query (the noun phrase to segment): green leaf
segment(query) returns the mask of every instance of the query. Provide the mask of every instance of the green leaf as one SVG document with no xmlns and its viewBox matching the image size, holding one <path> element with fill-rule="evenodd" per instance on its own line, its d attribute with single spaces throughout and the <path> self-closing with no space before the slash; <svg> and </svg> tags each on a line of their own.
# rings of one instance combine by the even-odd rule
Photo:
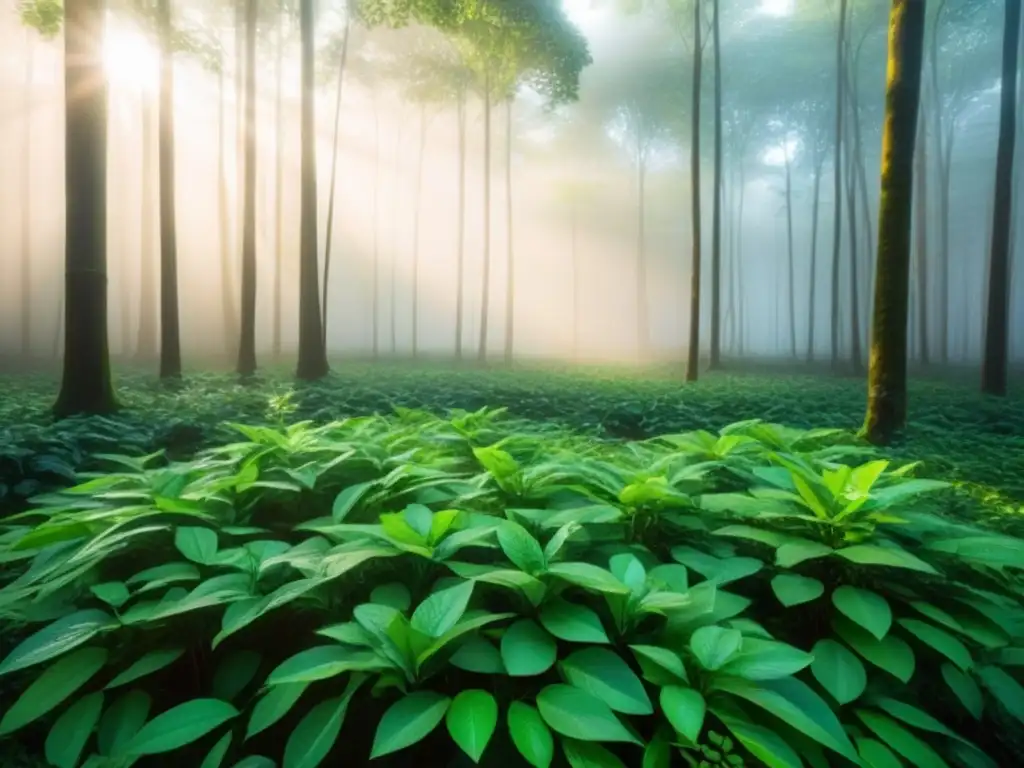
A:
<svg viewBox="0 0 1024 768">
<path fill-rule="evenodd" d="M 47 762 L 57 768 L 75 768 L 86 744 L 99 721 L 104 701 L 103 692 L 94 692 L 78 700 L 63 712 L 51 728 L 46 738 L 44 751 Z"/>
<path fill-rule="evenodd" d="M 291 733 L 285 746 L 283 762 L 283 768 L 317 768 L 328 755 L 336 742 L 341 730 L 351 699 L 365 680 L 363 676 L 354 675 L 349 681 L 343 694 L 320 702 L 308 711 Z"/>
<path fill-rule="evenodd" d="M 238 715 L 238 711 L 231 705 L 220 700 L 207 698 L 188 701 L 160 714 L 144 725 L 124 747 L 124 753 L 134 755 L 148 755 L 169 752 L 196 741 Z"/>
<path fill-rule="evenodd" d="M 439 638 L 455 626 L 465 613 L 473 593 L 474 581 L 466 580 L 456 585 L 433 593 L 416 608 L 410 622 L 413 629 L 432 638 Z"/>
<path fill-rule="evenodd" d="M 956 734 L 928 713 L 910 704 L 889 697 L 877 696 L 872 698 L 872 703 L 887 714 L 915 728 L 936 733 L 953 738 L 957 738 Z"/>
<path fill-rule="evenodd" d="M 557 646 L 551 635 L 531 620 L 524 619 L 516 622 L 507 628 L 501 639 L 500 650 L 505 669 L 510 676 L 533 676 L 543 674 L 556 662 Z"/>
<path fill-rule="evenodd" d="M 608 571 L 592 564 L 580 562 L 564 562 L 551 564 L 547 569 L 547 573 L 560 578 L 570 583 L 595 592 L 613 594 L 629 594 L 629 588 L 618 580 Z"/>
<path fill-rule="evenodd" d="M 381 718 L 376 731 L 371 755 L 373 759 L 392 753 L 418 743 L 435 729 L 444 717 L 452 699 L 432 691 L 418 691 L 407 695 L 390 706 Z"/>
<path fill-rule="evenodd" d="M 75 612 L 55 621 L 32 635 L 17 645 L 0 664 L 0 675 L 6 674 L 42 663 L 65 653 L 83 644 L 101 632 L 119 626 L 119 622 L 109 614 L 101 610 L 88 609 Z"/>
<path fill-rule="evenodd" d="M 411 606 L 412 598 L 408 589 L 405 585 L 399 582 L 392 582 L 377 586 L 371 591 L 370 598 L 370 602 L 389 606 L 400 612 L 404 613 Z"/>
<path fill-rule="evenodd" d="M 721 673 L 734 675 L 750 680 L 766 680 L 782 678 L 796 673 L 810 665 L 815 660 L 814 656 L 786 643 L 751 637 L 744 637 L 740 651 L 721 667 Z"/>
<path fill-rule="evenodd" d="M 786 607 L 790 607 L 815 600 L 824 593 L 824 585 L 817 579 L 791 574 L 779 574 L 772 579 L 771 584 L 772 589 L 779 602 Z"/>
<path fill-rule="evenodd" d="M 288 713 L 309 685 L 304 683 L 285 683 L 271 687 L 255 704 L 247 726 L 245 738 L 248 739 L 273 725 Z"/>
<path fill-rule="evenodd" d="M 513 701 L 509 707 L 507 717 L 508 729 L 513 742 L 522 757 L 534 768 L 550 768 L 554 755 L 554 738 L 536 708 L 519 701 Z"/>
<path fill-rule="evenodd" d="M 859 753 L 866 768 L 903 768 L 903 764 L 895 754 L 886 746 L 877 740 L 869 738 L 857 738 L 855 742 Z"/>
<path fill-rule="evenodd" d="M 832 595 L 832 602 L 838 610 L 855 623 L 865 629 L 878 640 L 882 640 L 887 634 L 891 626 L 893 618 L 891 609 L 885 598 L 869 590 L 844 585 L 836 589 Z"/>
<path fill-rule="evenodd" d="M 643 588 L 647 575 L 643 565 L 635 555 L 627 552 L 614 555 L 610 558 L 609 567 L 613 575 L 633 592 L 638 592 Z"/>
<path fill-rule="evenodd" d="M 672 764 L 673 746 L 674 735 L 669 728 L 663 726 L 658 729 L 645 748 L 641 768 L 671 768 Z"/>
<path fill-rule="evenodd" d="M 597 697 L 615 711 L 632 715 L 651 715 L 654 710 L 642 682 L 622 658 L 610 650 L 598 647 L 588 647 L 572 653 L 559 665 L 566 682 Z"/>
<path fill-rule="evenodd" d="M 231 744 L 232 736 L 232 732 L 228 731 L 217 741 L 207 754 L 199 768 L 220 768 L 223 761 Z"/>
<path fill-rule="evenodd" d="M 564 736 L 585 741 L 627 742 L 639 744 L 638 740 L 616 717 L 612 710 L 602 701 L 588 692 L 569 685 L 555 684 L 543 688 L 537 696 L 538 709 L 547 726 Z"/>
<path fill-rule="evenodd" d="M 249 755 L 233 765 L 232 768 L 277 768 L 277 763 L 272 759 L 259 755 Z"/>
<path fill-rule="evenodd" d="M 108 654 L 105 648 L 86 647 L 66 655 L 42 672 L 11 706 L 0 721 L 0 736 L 13 732 L 47 714 L 85 684 L 106 664 Z"/>
<path fill-rule="evenodd" d="M 1008 713 L 1020 722 L 1024 723 L 1024 688 L 1012 677 L 999 667 L 986 665 L 981 667 L 977 672 L 983 686 L 1001 703 Z"/>
<path fill-rule="evenodd" d="M 569 642 L 606 644 L 610 642 L 598 614 L 590 608 L 570 602 L 560 598 L 554 598 L 543 605 L 539 614 L 539 619 L 544 628 L 556 638 Z"/>
<path fill-rule="evenodd" d="M 777 548 L 786 543 L 788 537 L 778 532 L 746 525 L 730 525 L 712 531 L 713 535 L 745 539 L 765 544 Z M 747 500 L 751 497 L 741 497 Z"/>
<path fill-rule="evenodd" d="M 833 630 L 862 657 L 874 665 L 888 672 L 904 683 L 909 682 L 915 670 L 915 655 L 910 646 L 901 638 L 891 633 L 886 635 L 884 639 L 879 640 L 857 625 L 841 616 L 837 616 L 832 623 Z"/>
<path fill-rule="evenodd" d="M 119 674 L 104 687 L 107 691 L 134 681 L 163 669 L 173 663 L 185 653 L 183 648 L 150 651 L 144 655 Z"/>
<path fill-rule="evenodd" d="M 776 551 L 776 566 L 784 568 L 791 568 L 807 560 L 816 559 L 831 555 L 835 552 L 832 548 L 818 542 L 802 540 L 789 541 L 779 547 Z"/>
<path fill-rule="evenodd" d="M 574 534 L 583 527 L 577 522 L 568 522 L 561 526 L 550 539 L 544 549 L 544 555 L 546 563 L 553 561 L 560 553 L 563 547 Z"/>
<path fill-rule="evenodd" d="M 348 671 L 366 671 L 386 668 L 388 664 L 373 651 L 348 647 L 340 645 L 329 645 L 310 648 L 295 654 L 279 664 L 270 674 L 266 681 L 266 685 L 273 686 L 289 683 L 308 683 L 333 677 Z"/>
<path fill-rule="evenodd" d="M 570 768 L 626 768 L 625 764 L 613 753 L 606 748 L 596 743 L 564 738 L 562 742 L 563 751 Z"/>
<path fill-rule="evenodd" d="M 767 768 L 803 768 L 803 762 L 790 745 L 775 731 L 737 716 L 733 716 L 716 710 L 715 714 L 743 746 L 756 758 L 762 761 Z"/>
<path fill-rule="evenodd" d="M 474 762 L 478 763 L 495 731 L 498 717 L 498 706 L 493 696 L 484 690 L 464 690 L 455 697 L 446 714 L 446 726 L 453 740 Z"/>
<path fill-rule="evenodd" d="M 255 651 L 241 650 L 230 653 L 218 666 L 212 682 L 212 692 L 214 697 L 228 701 L 232 700 L 250 684 L 258 671 L 263 657 Z"/>
<path fill-rule="evenodd" d="M 942 677 L 964 707 L 976 720 L 980 720 L 983 712 L 984 701 L 982 693 L 978 685 L 972 677 L 965 673 L 949 662 L 943 662 L 941 669 Z"/>
<path fill-rule="evenodd" d="M 100 719 L 97 736 L 98 751 L 104 755 L 122 754 L 123 747 L 134 736 L 147 720 L 152 703 L 151 696 L 139 689 L 133 689 L 117 697 Z"/>
<path fill-rule="evenodd" d="M 899 625 L 912 634 L 919 640 L 940 653 L 966 672 L 973 668 L 974 662 L 968 649 L 962 642 L 948 632 L 922 621 L 911 619 L 898 619 Z"/>
<path fill-rule="evenodd" d="M 666 718 L 676 732 L 683 735 L 691 743 L 697 743 L 704 722 L 706 711 L 706 703 L 701 693 L 691 688 L 674 685 L 662 687 L 659 697 L 660 706 Z"/>
<path fill-rule="evenodd" d="M 852 562 L 864 565 L 875 565 L 908 569 L 935 575 L 939 574 L 932 566 L 903 549 L 894 547 L 882 547 L 875 545 L 856 545 L 836 550 L 836 554 Z"/>
<path fill-rule="evenodd" d="M 213 563 L 218 547 L 217 534 L 209 528 L 188 526 L 176 528 L 174 542 L 176 547 L 187 560 L 203 565 Z"/>
<path fill-rule="evenodd" d="M 483 674 L 504 674 L 505 670 L 501 655 L 497 648 L 488 640 L 479 636 L 470 636 L 449 659 L 449 664 L 463 670 Z"/>
<path fill-rule="evenodd" d="M 337 494 L 333 502 L 331 516 L 335 522 L 342 523 L 355 506 L 370 489 L 375 485 L 375 481 L 360 483 L 345 488 Z"/>
<path fill-rule="evenodd" d="M 93 595 L 103 602 L 115 609 L 119 608 L 127 602 L 130 596 L 129 590 L 123 582 L 117 581 L 112 581 L 93 585 L 89 588 Z"/>
<path fill-rule="evenodd" d="M 813 660 L 811 671 L 815 678 L 837 701 L 841 705 L 854 701 L 863 693 L 867 685 L 867 675 L 863 665 L 852 652 L 834 640 L 822 639 L 817 642 L 812 650 Z"/>
<path fill-rule="evenodd" d="M 712 671 L 718 670 L 736 654 L 740 651 L 743 640 L 742 634 L 737 630 L 724 628 L 716 626 L 706 626 L 696 630 L 690 638 L 690 649 L 703 668 Z"/>
<path fill-rule="evenodd" d="M 885 744 L 904 757 L 916 768 L 949 768 L 946 762 L 928 745 L 889 717 L 870 710 L 858 709 L 856 713 L 863 723 Z"/>
<path fill-rule="evenodd" d="M 658 646 L 642 645 L 629 645 L 642 669 L 645 679 L 658 686 L 670 685 L 688 682 L 688 677 L 682 659 L 672 651 Z"/>
<path fill-rule="evenodd" d="M 539 542 L 522 526 L 512 521 L 505 521 L 497 529 L 497 538 L 503 552 L 516 567 L 532 575 L 538 574 L 544 571 L 546 567 L 546 558 Z"/>
</svg>

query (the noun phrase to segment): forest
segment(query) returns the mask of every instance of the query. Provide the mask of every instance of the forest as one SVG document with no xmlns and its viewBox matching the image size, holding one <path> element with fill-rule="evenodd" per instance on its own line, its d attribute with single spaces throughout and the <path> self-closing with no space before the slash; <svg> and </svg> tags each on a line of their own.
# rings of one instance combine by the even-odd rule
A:
<svg viewBox="0 0 1024 768">
<path fill-rule="evenodd" d="M 0 390 L 0 764 L 6 768 L 315 768 L 332 765 L 629 768 L 1000 768 L 1024 762 L 1024 60 L 1022 0 L 0 0 Z"/>
</svg>

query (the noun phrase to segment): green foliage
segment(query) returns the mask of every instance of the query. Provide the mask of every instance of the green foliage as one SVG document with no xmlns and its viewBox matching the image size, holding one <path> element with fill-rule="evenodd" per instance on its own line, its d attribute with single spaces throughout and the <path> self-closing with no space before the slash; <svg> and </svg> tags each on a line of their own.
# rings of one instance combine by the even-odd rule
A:
<svg viewBox="0 0 1024 768">
<path fill-rule="evenodd" d="M 462 755 L 474 762 L 547 766 L 564 757 L 570 766 L 666 765 L 777 766 L 868 764 L 967 765 L 1015 764 L 1013 731 L 1024 719 L 1020 666 L 1024 637 L 1021 576 L 1024 541 L 937 513 L 945 483 L 910 477 L 913 468 L 871 458 L 837 431 L 784 429 L 755 420 L 635 442 L 603 441 L 482 411 L 438 417 L 415 409 L 318 423 L 285 418 L 296 402 L 278 398 L 263 424 L 229 424 L 223 440 L 186 461 L 110 456 L 120 470 L 82 475 L 77 485 L 39 497 L 0 527 L 0 620 L 18 628 L 18 641 L 0 661 L 0 681 L 7 689 L 0 733 L 19 735 L 43 725 L 48 759 L 56 765 L 271 765 L 312 768 L 339 760 L 375 759 L 419 748 L 437 765 Z"/>
<path fill-rule="evenodd" d="M 20 0 L 18 9 L 21 21 L 25 26 L 35 29 L 46 39 L 51 39 L 59 33 L 62 27 L 64 13 L 63 0 Z"/>
</svg>

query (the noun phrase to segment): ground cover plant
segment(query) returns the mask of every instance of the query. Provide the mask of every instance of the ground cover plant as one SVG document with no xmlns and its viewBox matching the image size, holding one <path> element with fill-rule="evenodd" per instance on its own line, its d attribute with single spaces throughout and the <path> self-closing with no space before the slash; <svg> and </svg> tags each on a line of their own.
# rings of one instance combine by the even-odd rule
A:
<svg viewBox="0 0 1024 768">
<path fill-rule="evenodd" d="M 0 734 L 36 743 L 54 766 L 307 766 L 351 763 L 515 766 L 832 765 L 996 766 L 1017 764 L 1022 756 L 1024 620 L 1021 604 L 1024 540 L 968 520 L 945 481 L 917 476 L 920 466 L 887 460 L 840 429 L 791 429 L 752 419 L 713 430 L 669 432 L 641 441 L 608 440 L 486 409 L 441 417 L 415 408 L 330 422 L 297 421 L 286 397 L 262 423 L 224 425 L 234 436 L 183 461 L 108 455 L 106 468 L 6 519 L 0 537 L 0 619 L 22 630 L 0 660 L 6 702 Z"/>
</svg>

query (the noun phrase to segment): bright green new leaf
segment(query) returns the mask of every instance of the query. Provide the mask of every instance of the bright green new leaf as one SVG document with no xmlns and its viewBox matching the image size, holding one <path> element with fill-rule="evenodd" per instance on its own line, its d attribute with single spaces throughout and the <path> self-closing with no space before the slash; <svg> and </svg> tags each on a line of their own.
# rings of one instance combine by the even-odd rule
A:
<svg viewBox="0 0 1024 768">
<path fill-rule="evenodd" d="M 556 662 L 557 646 L 551 635 L 533 621 L 526 618 L 514 623 L 506 629 L 502 637 L 500 647 L 502 660 L 507 673 L 512 676 L 533 676 L 543 674 Z"/>
<path fill-rule="evenodd" d="M 690 649 L 702 667 L 710 671 L 718 670 L 736 654 L 740 651 L 743 641 L 742 634 L 737 630 L 714 626 L 706 626 L 696 630 L 690 638 Z"/>
<path fill-rule="evenodd" d="M 750 680 L 768 680 L 780 678 L 795 674 L 810 665 L 816 657 L 786 643 L 753 637 L 745 637 L 740 651 L 733 656 L 720 668 L 723 674 L 735 675 Z"/>
<path fill-rule="evenodd" d="M 220 700 L 207 698 L 188 701 L 160 714 L 144 725 L 123 748 L 124 754 L 139 755 L 161 754 L 169 752 L 196 741 L 238 715 L 238 711 L 231 705 Z"/>
<path fill-rule="evenodd" d="M 31 635 L 16 646 L 0 664 L 0 676 L 44 662 L 61 655 L 83 644 L 101 632 L 118 626 L 119 622 L 109 614 L 101 610 L 87 609 L 72 613 L 57 620 Z"/>
<path fill-rule="evenodd" d="M 817 642 L 812 650 L 813 660 L 811 671 L 817 681 L 842 705 L 856 700 L 864 691 L 867 685 L 867 676 L 864 666 L 852 652 L 834 640 L 822 639 Z"/>
<path fill-rule="evenodd" d="M 447 728 L 453 740 L 474 762 L 478 763 L 495 731 L 498 718 L 498 706 L 492 694 L 482 690 L 464 690 L 455 697 L 447 711 L 445 719 Z"/>
<path fill-rule="evenodd" d="M 547 569 L 547 573 L 560 578 L 570 583 L 595 592 L 614 594 L 628 594 L 630 590 L 608 571 L 592 564 L 579 562 L 552 563 Z"/>
<path fill-rule="evenodd" d="M 66 655 L 42 672 L 11 706 L 0 720 L 0 736 L 13 732 L 47 714 L 89 681 L 106 663 L 108 654 L 105 648 L 87 647 Z"/>
<path fill-rule="evenodd" d="M 218 540 L 216 532 L 208 528 L 195 526 L 178 527 L 175 532 L 174 543 L 176 547 L 186 559 L 199 564 L 204 565 L 213 563 L 218 549 Z"/>
<path fill-rule="evenodd" d="M 507 723 L 510 735 L 514 744 L 522 757 L 534 768 L 549 768 L 554 756 L 554 739 L 550 730 L 541 717 L 537 709 L 520 701 L 514 701 L 510 704 L 507 716 Z"/>
<path fill-rule="evenodd" d="M 825 592 L 825 586 L 817 579 L 791 574 L 778 574 L 772 579 L 771 584 L 772 589 L 779 602 L 786 607 L 791 607 L 815 600 Z"/>
<path fill-rule="evenodd" d="M 439 638 L 455 626 L 465 613 L 473 593 L 474 581 L 467 580 L 456 585 L 433 593 L 418 606 L 411 617 L 410 624 L 413 629 L 426 635 L 431 638 Z"/>
<path fill-rule="evenodd" d="M 559 598 L 554 598 L 543 605 L 539 614 L 539 619 L 544 628 L 557 638 L 569 642 L 606 644 L 610 642 L 598 614 L 590 608 Z"/>
<path fill-rule="evenodd" d="M 150 651 L 137 660 L 108 683 L 104 688 L 108 690 L 124 685 L 156 672 L 172 664 L 185 653 L 183 648 Z"/>
<path fill-rule="evenodd" d="M 432 691 L 417 691 L 403 697 L 390 706 L 381 718 L 376 731 L 371 755 L 373 759 L 395 752 L 417 743 L 427 736 L 439 725 L 450 705 L 452 699 Z"/>
<path fill-rule="evenodd" d="M 245 738 L 248 739 L 273 725 L 288 713 L 308 686 L 308 683 L 286 683 L 270 687 L 267 692 L 254 705 L 247 727 Z"/>
<path fill-rule="evenodd" d="M 563 751 L 570 768 L 626 768 L 625 764 L 611 751 L 597 743 L 564 738 L 561 740 Z"/>
<path fill-rule="evenodd" d="M 564 736 L 585 741 L 639 743 L 635 736 L 622 724 L 606 704 L 592 694 L 570 685 L 556 684 L 543 688 L 537 696 L 537 707 L 546 724 L 553 730 Z"/>
<path fill-rule="evenodd" d="M 78 700 L 63 712 L 50 729 L 45 742 L 44 751 L 47 762 L 57 768 L 75 768 L 84 748 L 100 718 L 104 700 L 103 692 L 94 692 Z"/>
<path fill-rule="evenodd" d="M 516 567 L 532 575 L 542 574 L 546 567 L 546 559 L 540 544 L 530 533 L 526 528 L 512 521 L 505 521 L 497 529 L 497 538 L 503 552 Z"/>
<path fill-rule="evenodd" d="M 676 732 L 683 735 L 690 743 L 697 744 L 703 725 L 706 712 L 706 704 L 702 694 L 694 689 L 675 685 L 670 685 L 662 688 L 660 692 L 659 701 L 662 710 L 666 718 Z"/>
<path fill-rule="evenodd" d="M 838 610 L 855 623 L 865 629 L 878 640 L 885 638 L 891 626 L 893 618 L 891 608 L 883 596 L 865 589 L 844 585 L 836 589 L 832 595 L 832 602 Z"/>
<path fill-rule="evenodd" d="M 973 668 L 974 662 L 969 650 L 961 641 L 946 631 L 922 621 L 914 619 L 899 619 L 898 624 L 913 635 L 919 640 L 937 651 L 958 666 L 961 670 L 968 672 Z"/>
<path fill-rule="evenodd" d="M 151 696 L 140 689 L 132 689 L 118 697 L 102 715 L 97 732 L 97 743 L 99 752 L 103 755 L 122 753 L 123 747 L 134 736 L 147 720 L 152 703 Z"/>
<path fill-rule="evenodd" d="M 597 647 L 589 647 L 574 652 L 560 663 L 561 672 L 568 683 L 595 696 L 615 711 L 631 715 L 648 715 L 653 713 L 654 709 L 641 680 L 621 657 L 609 649 Z"/>
</svg>

